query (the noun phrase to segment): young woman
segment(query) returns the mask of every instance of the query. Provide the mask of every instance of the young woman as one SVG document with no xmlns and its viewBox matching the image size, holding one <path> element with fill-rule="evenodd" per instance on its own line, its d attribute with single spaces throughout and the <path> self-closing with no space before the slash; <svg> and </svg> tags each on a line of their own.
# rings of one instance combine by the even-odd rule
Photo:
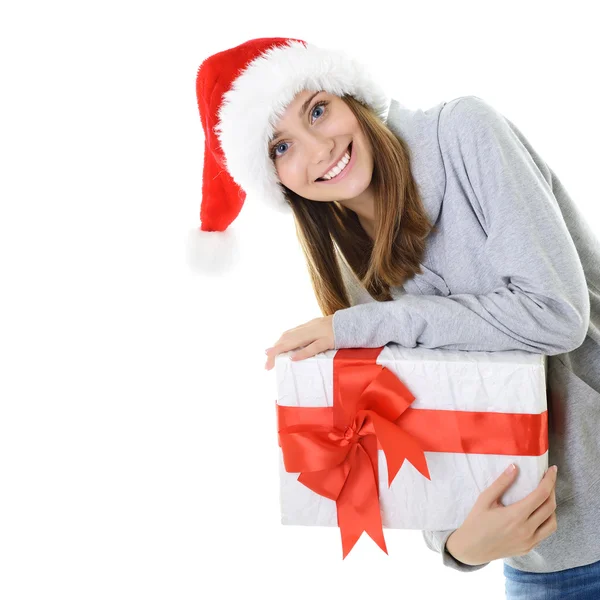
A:
<svg viewBox="0 0 600 600">
<path fill-rule="evenodd" d="M 200 217 L 203 240 L 225 230 L 241 210 L 247 191 L 293 216 L 322 316 L 285 332 L 267 352 L 266 369 L 272 368 L 277 354 L 292 351 L 297 361 L 330 349 L 383 346 L 391 342 L 405 346 L 477 351 L 521 350 L 548 355 L 549 463 L 558 466 L 558 474 L 549 469 L 536 491 L 507 508 L 498 501 L 517 473 L 503 475 L 483 492 L 463 525 L 456 530 L 423 532 L 428 547 L 441 553 L 443 564 L 463 572 L 482 568 L 493 559 L 504 558 L 507 598 L 600 597 L 600 359 L 600 244 L 553 171 L 541 158 L 517 127 L 481 98 L 467 95 L 425 110 L 410 110 L 384 94 L 361 64 L 341 52 L 321 49 L 300 40 L 269 38 L 249 41 L 205 59 L 198 72 L 197 93 L 205 140 L 203 195 Z"/>
</svg>

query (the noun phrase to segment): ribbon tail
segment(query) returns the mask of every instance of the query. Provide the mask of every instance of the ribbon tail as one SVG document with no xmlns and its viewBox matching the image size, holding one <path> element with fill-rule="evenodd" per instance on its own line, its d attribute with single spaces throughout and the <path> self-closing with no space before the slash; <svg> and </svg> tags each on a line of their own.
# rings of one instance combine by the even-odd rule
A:
<svg viewBox="0 0 600 600">
<path fill-rule="evenodd" d="M 398 429 L 396 433 L 397 439 L 397 443 L 390 452 L 384 449 L 388 466 L 388 488 L 403 464 L 404 460 L 408 460 L 421 474 L 429 480 L 431 479 L 425 455 L 423 450 L 413 437 Z"/>
<path fill-rule="evenodd" d="M 377 437 L 385 454 L 388 473 L 388 487 L 390 487 L 393 481 L 404 462 L 404 460 L 408 460 L 423 476 L 430 480 L 431 479 L 427 464 L 426 458 L 422 448 L 414 437 L 408 434 L 398 425 L 384 419 L 375 413 L 371 415 Z"/>
<path fill-rule="evenodd" d="M 343 559 L 347 556 L 361 536 L 364 530 L 371 538 L 384 552 L 388 554 L 383 532 L 378 492 L 378 487 L 369 457 L 363 448 L 357 445 L 356 450 L 356 456 L 346 482 L 337 501 L 337 512 L 342 541 Z"/>
</svg>

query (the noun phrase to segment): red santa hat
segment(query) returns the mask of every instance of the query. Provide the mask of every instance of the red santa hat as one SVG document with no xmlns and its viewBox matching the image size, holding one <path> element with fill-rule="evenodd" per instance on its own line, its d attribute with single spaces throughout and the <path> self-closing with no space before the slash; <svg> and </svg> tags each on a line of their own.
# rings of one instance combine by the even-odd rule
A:
<svg viewBox="0 0 600 600">
<path fill-rule="evenodd" d="M 291 209 L 287 203 L 273 163 L 268 154 L 268 146 L 280 118 L 291 101 L 302 90 L 323 91 L 340 96 L 351 95 L 371 108 L 385 123 L 390 100 L 372 79 L 366 66 L 339 50 L 323 49 L 298 39 L 288 38 L 261 38 L 247 41 L 233 48 L 216 53 L 203 61 L 198 70 L 196 82 L 197 99 L 205 140 L 200 227 L 192 232 L 191 261 L 196 268 L 221 271 L 236 261 L 236 237 L 224 233 L 240 212 L 247 194 L 259 198 L 277 211 L 290 214 Z"/>
</svg>

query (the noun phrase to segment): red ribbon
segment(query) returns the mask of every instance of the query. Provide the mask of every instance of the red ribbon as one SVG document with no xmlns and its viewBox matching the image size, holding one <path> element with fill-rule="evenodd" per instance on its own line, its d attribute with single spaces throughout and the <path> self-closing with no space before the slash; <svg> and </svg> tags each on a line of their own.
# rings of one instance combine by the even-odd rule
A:
<svg viewBox="0 0 600 600">
<path fill-rule="evenodd" d="M 431 480 L 424 451 L 498 454 L 539 456 L 548 449 L 547 410 L 540 414 L 500 413 L 456 411 L 409 408 L 415 397 L 392 371 L 375 362 L 382 348 L 337 349 L 333 361 L 333 407 L 304 407 L 276 405 L 279 437 L 286 472 L 300 473 L 298 481 L 320 495 L 336 501 L 338 525 L 340 529 L 344 560 L 365 530 L 386 554 L 379 500 L 378 450 L 382 449 L 385 454 L 389 487 L 406 459 L 425 477 Z"/>
</svg>

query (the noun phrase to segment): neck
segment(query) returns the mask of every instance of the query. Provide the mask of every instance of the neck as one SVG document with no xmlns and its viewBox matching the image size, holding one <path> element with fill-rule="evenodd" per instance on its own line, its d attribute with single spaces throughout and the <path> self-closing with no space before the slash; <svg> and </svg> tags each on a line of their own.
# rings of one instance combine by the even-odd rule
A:
<svg viewBox="0 0 600 600">
<path fill-rule="evenodd" d="M 370 187 L 360 194 L 360 195 L 350 199 L 338 201 L 339 203 L 353 211 L 358 215 L 361 225 L 365 228 L 374 229 L 375 225 L 375 204 L 374 195 Z"/>
</svg>

